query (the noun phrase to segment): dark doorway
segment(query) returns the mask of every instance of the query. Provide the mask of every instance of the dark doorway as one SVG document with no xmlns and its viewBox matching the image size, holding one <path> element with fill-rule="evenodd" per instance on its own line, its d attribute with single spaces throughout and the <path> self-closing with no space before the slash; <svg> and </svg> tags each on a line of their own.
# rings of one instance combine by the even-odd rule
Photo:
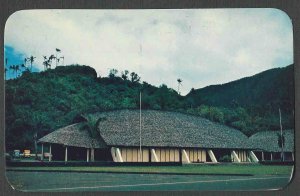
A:
<svg viewBox="0 0 300 196">
<path fill-rule="evenodd" d="M 292 152 L 284 152 L 284 155 L 285 161 L 293 161 L 293 157 Z"/>
<path fill-rule="evenodd" d="M 86 161 L 87 157 L 87 152 L 86 148 L 76 147 L 74 147 L 68 146 L 68 161 Z"/>
<path fill-rule="evenodd" d="M 52 162 L 53 161 L 64 161 L 65 159 L 65 147 L 62 145 L 55 144 L 51 144 Z"/>
<path fill-rule="evenodd" d="M 231 151 L 228 149 L 214 149 L 213 152 L 218 162 L 232 162 L 231 157 Z"/>
<path fill-rule="evenodd" d="M 265 152 L 264 155 L 265 160 L 271 160 L 271 153 L 269 152 Z"/>
<path fill-rule="evenodd" d="M 94 154 L 95 161 L 113 161 L 111 153 L 109 149 L 110 148 L 103 148 L 99 149 L 95 149 Z"/>
</svg>

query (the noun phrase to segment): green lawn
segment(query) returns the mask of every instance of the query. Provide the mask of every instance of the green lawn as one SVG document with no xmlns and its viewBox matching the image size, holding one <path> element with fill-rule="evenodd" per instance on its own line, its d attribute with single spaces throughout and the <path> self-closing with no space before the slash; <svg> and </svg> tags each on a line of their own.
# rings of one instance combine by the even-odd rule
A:
<svg viewBox="0 0 300 196">
<path fill-rule="evenodd" d="M 148 173 L 172 173 L 195 174 L 239 174 L 262 175 L 287 175 L 291 174 L 293 170 L 293 166 L 283 166 L 251 164 L 244 165 L 242 164 L 224 164 L 216 165 L 195 165 L 173 166 L 119 166 L 109 167 L 105 166 L 93 167 L 7 167 L 7 169 L 12 170 L 21 170 L 32 171 L 36 170 L 55 171 L 70 171 L 103 172 L 125 172 Z"/>
</svg>

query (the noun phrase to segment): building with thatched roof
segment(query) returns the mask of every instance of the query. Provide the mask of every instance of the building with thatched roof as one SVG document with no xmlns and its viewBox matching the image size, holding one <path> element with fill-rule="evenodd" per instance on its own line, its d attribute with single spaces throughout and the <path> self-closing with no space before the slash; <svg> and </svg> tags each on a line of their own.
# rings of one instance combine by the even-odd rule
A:
<svg viewBox="0 0 300 196">
<path fill-rule="evenodd" d="M 57 130 L 39 139 L 39 143 L 51 145 L 49 149 L 51 155 L 51 146 L 55 146 L 57 153 L 53 153 L 53 159 L 77 160 L 98 161 L 131 162 L 181 162 L 185 163 L 198 162 L 212 162 L 225 161 L 244 162 L 259 161 L 251 149 L 260 149 L 259 146 L 253 146 L 246 135 L 237 130 L 208 120 L 203 118 L 176 112 L 159 111 L 151 110 L 119 110 L 97 113 L 92 115 L 94 119 L 98 119 L 97 124 L 97 134 L 92 134 L 90 130 L 86 129 L 84 125 L 87 122 L 80 122 Z"/>
<path fill-rule="evenodd" d="M 294 130 L 283 130 L 282 132 L 282 136 L 281 135 L 281 131 L 267 131 L 259 132 L 253 135 L 249 138 L 249 144 L 252 148 L 256 155 L 260 160 L 272 160 L 281 159 L 281 152 L 284 157 L 284 159 L 287 160 L 294 160 Z M 281 149 L 281 137 L 282 137 L 283 143 L 282 147 Z"/>
</svg>

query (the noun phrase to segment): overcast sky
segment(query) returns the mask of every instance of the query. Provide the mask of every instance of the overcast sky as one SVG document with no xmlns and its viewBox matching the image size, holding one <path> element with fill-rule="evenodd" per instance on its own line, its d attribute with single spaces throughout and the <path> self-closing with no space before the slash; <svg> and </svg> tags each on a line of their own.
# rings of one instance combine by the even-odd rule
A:
<svg viewBox="0 0 300 196">
<path fill-rule="evenodd" d="M 275 9 L 191 9 L 189 10 L 77 10 L 30 10 L 17 12 L 10 16 L 5 27 L 5 55 L 10 58 L 8 65 L 21 61 L 24 57 L 32 55 L 37 57 L 34 64 L 35 70 L 43 70 L 43 55 L 55 54 L 55 48 L 61 49 L 61 53 L 65 58 L 65 64 L 84 64 L 94 67 L 99 76 L 107 76 L 110 69 L 115 68 L 121 71 L 126 69 L 137 72 L 141 77 L 142 81 L 158 86 L 163 83 L 177 90 L 177 78 L 182 78 L 181 94 L 185 95 L 192 88 L 200 88 L 213 84 L 221 84 L 260 72 L 275 67 L 283 67 L 293 63 L 293 47 L 292 24 L 289 17 L 282 11 Z"/>
</svg>

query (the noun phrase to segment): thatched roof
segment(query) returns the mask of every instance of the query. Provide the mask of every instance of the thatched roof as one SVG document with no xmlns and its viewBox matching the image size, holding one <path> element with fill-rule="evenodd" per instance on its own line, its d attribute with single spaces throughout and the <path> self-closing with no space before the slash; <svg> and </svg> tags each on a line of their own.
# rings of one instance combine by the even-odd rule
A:
<svg viewBox="0 0 300 196">
<path fill-rule="evenodd" d="M 80 147 L 91 148 L 102 148 L 106 147 L 105 143 L 103 141 L 100 137 L 96 139 L 91 137 L 91 136 L 88 130 L 80 128 L 82 127 L 81 123 L 76 123 L 78 124 L 73 124 L 59 129 L 45 136 L 38 140 L 39 143 L 51 143 L 60 144 L 68 146 Z"/>
<path fill-rule="evenodd" d="M 252 147 L 254 149 L 272 152 L 281 152 L 281 149 L 278 144 L 278 135 L 276 134 L 280 134 L 280 131 L 262 131 L 264 132 L 259 132 L 253 135 L 249 138 L 249 143 Z M 283 130 L 283 134 L 285 139 L 285 143 L 284 150 L 286 152 L 293 152 L 294 150 L 294 130 Z"/>
<path fill-rule="evenodd" d="M 279 131 L 266 131 L 255 134 L 249 138 L 241 132 L 237 130 L 221 124 L 215 123 L 203 118 L 176 112 L 159 111 L 151 110 L 142 110 L 141 132 L 142 146 L 153 147 L 189 147 L 212 148 L 241 149 L 253 149 L 276 152 L 280 152 L 281 150 L 278 145 L 278 135 Z M 82 123 L 73 124 L 55 131 L 41 138 L 38 142 L 49 143 L 53 143 L 71 146 L 90 148 L 104 148 L 108 146 L 139 146 L 140 138 L 140 131 L 139 110 L 118 110 L 93 114 L 93 118 L 101 118 L 99 125 L 99 138 L 93 138 L 87 129 L 82 129 Z M 285 147 L 284 151 L 294 151 L 294 134 L 292 130 L 284 130 L 285 142 Z"/>
<path fill-rule="evenodd" d="M 247 136 L 235 129 L 216 123 L 210 121 L 206 119 L 176 112 L 172 112 L 149 110 L 142 110 L 142 132 L 141 136 L 142 140 L 142 146 L 175 147 L 191 147 L 214 148 L 227 148 L 234 149 L 249 148 L 247 141 Z M 99 125 L 100 134 L 108 146 L 139 146 L 140 131 L 139 110 L 120 110 L 118 111 L 103 112 L 94 115 L 97 118 L 103 118 Z"/>
</svg>

